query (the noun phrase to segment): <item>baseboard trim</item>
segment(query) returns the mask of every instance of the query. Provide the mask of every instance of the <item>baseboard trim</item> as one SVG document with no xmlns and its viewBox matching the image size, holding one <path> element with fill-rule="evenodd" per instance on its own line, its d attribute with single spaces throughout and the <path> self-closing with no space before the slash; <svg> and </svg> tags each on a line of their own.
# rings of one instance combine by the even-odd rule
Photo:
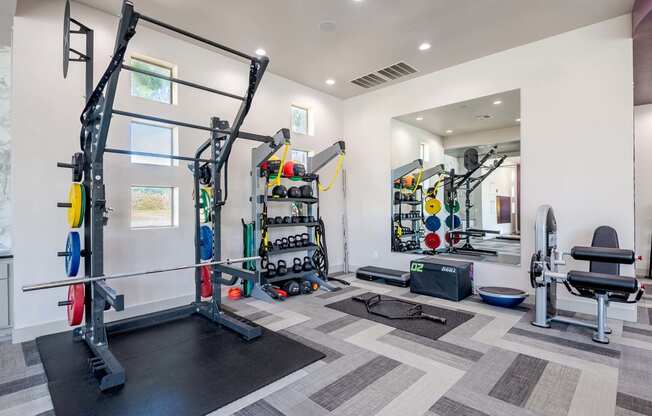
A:
<svg viewBox="0 0 652 416">
<path fill-rule="evenodd" d="M 146 303 L 134 305 L 126 307 L 124 311 L 118 312 L 111 310 L 106 312 L 105 317 L 107 322 L 119 320 L 154 312 L 173 308 L 191 303 L 194 299 L 194 295 L 189 294 L 177 297 Z M 30 341 L 40 336 L 56 333 L 70 331 L 71 329 L 66 320 L 58 320 L 41 324 L 19 328 L 12 328 L 12 342 L 15 343 Z"/>
</svg>

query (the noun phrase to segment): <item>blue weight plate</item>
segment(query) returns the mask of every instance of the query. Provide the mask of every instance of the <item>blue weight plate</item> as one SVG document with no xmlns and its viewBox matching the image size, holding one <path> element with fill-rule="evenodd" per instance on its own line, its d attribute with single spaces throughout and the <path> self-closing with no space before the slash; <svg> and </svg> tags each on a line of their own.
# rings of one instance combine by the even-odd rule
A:
<svg viewBox="0 0 652 416">
<path fill-rule="evenodd" d="M 437 216 L 433 215 L 434 216 L 430 216 L 426 219 L 425 224 L 426 228 L 430 231 L 435 232 L 439 230 L 441 226 L 441 221 Z"/>
<path fill-rule="evenodd" d="M 211 228 L 207 225 L 202 225 L 200 231 L 200 255 L 202 260 L 207 260 L 212 258 L 213 238 L 213 232 Z"/>
<path fill-rule="evenodd" d="M 66 252 L 68 253 L 65 257 L 65 265 L 66 275 L 69 277 L 75 277 L 78 273 L 80 264 L 81 256 L 81 247 L 80 236 L 78 232 L 72 231 L 68 235 L 66 243 Z"/>
<path fill-rule="evenodd" d="M 461 220 L 459 216 L 455 215 L 448 215 L 445 220 L 446 226 L 450 229 L 458 229 L 461 225 Z M 450 218 L 452 217 L 453 219 Z"/>
</svg>

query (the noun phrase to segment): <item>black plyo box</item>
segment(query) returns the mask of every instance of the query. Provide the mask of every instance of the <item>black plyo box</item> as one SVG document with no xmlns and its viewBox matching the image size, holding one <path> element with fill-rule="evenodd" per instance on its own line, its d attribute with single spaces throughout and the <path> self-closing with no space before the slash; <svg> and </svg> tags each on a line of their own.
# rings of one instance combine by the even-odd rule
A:
<svg viewBox="0 0 652 416">
<path fill-rule="evenodd" d="M 454 301 L 460 301 L 472 294 L 473 268 L 473 262 L 454 261 L 433 257 L 426 257 L 411 261 L 410 274 L 411 278 L 410 289 L 412 293 L 422 294 Z"/>
</svg>

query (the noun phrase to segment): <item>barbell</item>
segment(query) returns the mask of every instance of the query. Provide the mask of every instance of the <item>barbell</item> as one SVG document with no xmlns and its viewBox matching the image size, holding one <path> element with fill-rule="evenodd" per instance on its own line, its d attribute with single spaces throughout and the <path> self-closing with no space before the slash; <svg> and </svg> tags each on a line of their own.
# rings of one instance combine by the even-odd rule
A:
<svg viewBox="0 0 652 416">
<path fill-rule="evenodd" d="M 103 281 L 117 279 L 134 277 L 180 270 L 216 265 L 237 263 L 250 261 L 259 260 L 260 256 L 253 256 L 234 259 L 227 259 L 219 261 L 194 264 L 162 269 L 157 269 L 142 271 L 92 277 L 77 278 L 73 278 L 23 286 L 21 291 L 26 292 L 69 286 L 80 284 L 92 283 L 98 281 Z"/>
</svg>

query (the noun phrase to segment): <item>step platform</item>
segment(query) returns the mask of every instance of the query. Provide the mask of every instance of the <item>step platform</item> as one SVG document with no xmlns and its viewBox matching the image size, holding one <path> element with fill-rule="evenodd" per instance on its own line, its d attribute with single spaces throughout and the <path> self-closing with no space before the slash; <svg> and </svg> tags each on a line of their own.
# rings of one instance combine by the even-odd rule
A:
<svg viewBox="0 0 652 416">
<path fill-rule="evenodd" d="M 410 282 L 410 272 L 371 266 L 364 266 L 356 270 L 356 277 L 360 279 L 371 281 L 375 281 L 395 286 L 404 287 L 408 287 Z"/>
</svg>

